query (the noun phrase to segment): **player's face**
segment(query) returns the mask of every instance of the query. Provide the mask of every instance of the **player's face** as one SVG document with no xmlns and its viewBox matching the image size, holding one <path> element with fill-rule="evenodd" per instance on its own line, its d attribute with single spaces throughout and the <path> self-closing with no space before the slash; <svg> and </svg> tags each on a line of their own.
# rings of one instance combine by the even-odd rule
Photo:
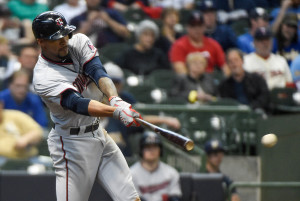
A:
<svg viewBox="0 0 300 201">
<path fill-rule="evenodd" d="M 155 40 L 155 35 L 153 31 L 151 30 L 146 30 L 142 32 L 140 36 L 139 41 L 140 45 L 146 49 L 147 49 L 147 50 L 152 48 L 154 44 Z"/>
<path fill-rule="evenodd" d="M 159 160 L 160 154 L 160 147 L 157 145 L 146 145 L 143 150 L 143 158 L 145 161 L 152 162 Z"/>
<path fill-rule="evenodd" d="M 219 168 L 222 162 L 224 155 L 224 153 L 219 151 L 220 152 L 215 152 L 210 154 L 208 157 L 208 162 L 213 166 L 216 168 Z"/>
<path fill-rule="evenodd" d="M 227 63 L 230 70 L 233 75 L 239 75 L 244 72 L 243 69 L 243 61 L 239 54 L 235 51 L 232 51 L 228 53 L 227 58 Z"/>
<path fill-rule="evenodd" d="M 39 40 L 39 43 L 42 49 L 43 54 L 50 59 L 54 60 L 55 61 L 62 61 L 60 60 L 68 55 L 68 46 L 69 36 L 66 36 L 62 38 L 57 40 L 47 40 L 43 39 Z"/>
<path fill-rule="evenodd" d="M 15 77 L 13 81 L 12 82 L 9 87 L 11 91 L 12 95 L 17 102 L 19 101 L 23 101 L 26 96 L 26 95 L 28 91 L 29 85 L 29 80 L 28 76 L 24 75 L 20 75 L 16 77 Z"/>
</svg>

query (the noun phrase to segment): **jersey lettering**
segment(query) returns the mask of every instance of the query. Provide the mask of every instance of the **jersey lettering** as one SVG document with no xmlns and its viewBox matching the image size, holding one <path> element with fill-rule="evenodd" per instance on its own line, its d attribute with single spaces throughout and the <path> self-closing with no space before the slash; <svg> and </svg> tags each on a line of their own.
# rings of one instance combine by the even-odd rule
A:
<svg viewBox="0 0 300 201">
<path fill-rule="evenodd" d="M 152 193 L 156 191 L 158 191 L 167 187 L 170 183 L 170 181 L 166 181 L 164 182 L 156 185 L 146 186 L 139 186 L 140 191 L 144 194 L 147 193 Z"/>
<path fill-rule="evenodd" d="M 79 93 L 82 93 L 85 88 L 86 90 L 88 82 L 88 77 L 85 76 L 81 74 L 79 74 L 73 83 L 72 83 L 74 87 L 76 87 L 78 89 Z"/>
</svg>

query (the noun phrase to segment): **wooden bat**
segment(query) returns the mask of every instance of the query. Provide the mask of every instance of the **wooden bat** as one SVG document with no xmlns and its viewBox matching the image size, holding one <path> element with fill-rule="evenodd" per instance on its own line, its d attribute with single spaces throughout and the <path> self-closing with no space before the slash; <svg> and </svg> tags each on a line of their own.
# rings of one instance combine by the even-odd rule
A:
<svg viewBox="0 0 300 201">
<path fill-rule="evenodd" d="M 146 128 L 147 128 L 161 135 L 167 139 L 169 141 L 178 145 L 187 151 L 191 151 L 194 147 L 194 142 L 190 139 L 184 136 L 169 130 L 161 128 L 146 121 L 139 118 L 135 118 L 138 123 L 139 123 Z"/>
</svg>

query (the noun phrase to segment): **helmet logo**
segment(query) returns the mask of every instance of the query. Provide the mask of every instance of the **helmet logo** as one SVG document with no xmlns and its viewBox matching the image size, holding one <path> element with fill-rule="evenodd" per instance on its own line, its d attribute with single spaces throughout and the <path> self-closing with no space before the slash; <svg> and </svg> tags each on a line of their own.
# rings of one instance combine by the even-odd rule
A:
<svg viewBox="0 0 300 201">
<path fill-rule="evenodd" d="M 55 20 L 57 25 L 59 26 L 63 26 L 64 23 L 62 19 L 60 18 L 58 18 Z"/>
</svg>

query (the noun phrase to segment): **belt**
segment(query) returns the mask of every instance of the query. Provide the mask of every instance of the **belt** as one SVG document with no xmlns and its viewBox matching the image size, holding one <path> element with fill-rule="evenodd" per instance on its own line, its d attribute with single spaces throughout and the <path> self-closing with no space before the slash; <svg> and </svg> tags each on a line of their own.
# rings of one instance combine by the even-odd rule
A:
<svg viewBox="0 0 300 201">
<path fill-rule="evenodd" d="M 99 123 L 97 124 L 92 124 L 88 126 L 87 125 L 84 131 L 84 133 L 92 132 L 98 129 L 99 127 Z M 70 135 L 78 135 L 80 131 L 80 127 L 72 127 L 74 128 L 70 128 Z M 55 128 L 55 123 L 53 126 L 54 130 Z"/>
</svg>

